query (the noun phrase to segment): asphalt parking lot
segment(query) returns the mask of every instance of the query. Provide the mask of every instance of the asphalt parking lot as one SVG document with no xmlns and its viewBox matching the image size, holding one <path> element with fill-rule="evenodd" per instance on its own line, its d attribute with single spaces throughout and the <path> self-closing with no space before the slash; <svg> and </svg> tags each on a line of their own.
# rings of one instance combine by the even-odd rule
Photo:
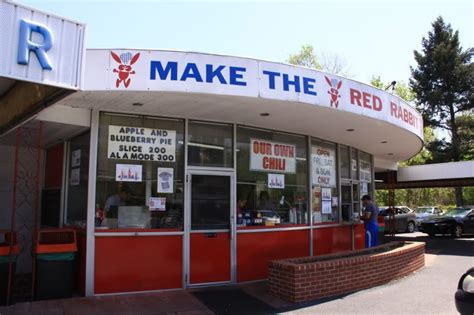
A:
<svg viewBox="0 0 474 315">
<path fill-rule="evenodd" d="M 394 239 L 419 241 L 426 242 L 426 267 L 412 275 L 385 285 L 357 292 L 344 297 L 311 306 L 296 309 L 286 313 L 292 314 L 307 313 L 330 314 L 457 314 L 454 302 L 454 295 L 460 276 L 468 269 L 474 266 L 474 236 L 456 239 L 449 237 L 440 237 L 430 238 L 425 234 L 417 232 L 408 234 L 397 234 Z"/>
</svg>

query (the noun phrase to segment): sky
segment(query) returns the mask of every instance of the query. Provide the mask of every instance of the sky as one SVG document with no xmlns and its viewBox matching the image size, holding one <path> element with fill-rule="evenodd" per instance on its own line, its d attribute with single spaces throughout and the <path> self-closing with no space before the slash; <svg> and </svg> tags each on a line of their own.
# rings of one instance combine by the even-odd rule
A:
<svg viewBox="0 0 474 315">
<path fill-rule="evenodd" d="M 351 1 L 347 0 L 319 1 L 152 1 L 124 1 L 100 0 L 96 1 L 62 0 L 14 0 L 31 7 L 76 20 L 87 24 L 85 43 L 86 48 L 128 48 L 171 49 L 241 56 L 280 62 L 286 61 L 291 53 L 297 53 L 303 44 L 313 45 L 319 55 L 339 56 L 347 66 L 347 72 L 358 81 L 369 82 L 372 76 L 381 76 L 384 81 L 408 81 L 410 76 L 410 65 L 415 66 L 413 50 L 420 50 L 422 38 L 431 30 L 431 23 L 440 15 L 460 33 L 461 45 L 465 48 L 474 46 L 474 0 L 401 0 L 395 1 L 371 0 Z"/>
</svg>

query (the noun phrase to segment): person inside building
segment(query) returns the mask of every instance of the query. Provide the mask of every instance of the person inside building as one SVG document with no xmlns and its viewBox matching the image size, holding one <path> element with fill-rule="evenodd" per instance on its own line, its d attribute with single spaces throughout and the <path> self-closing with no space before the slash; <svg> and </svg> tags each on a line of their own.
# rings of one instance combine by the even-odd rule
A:
<svg viewBox="0 0 474 315">
<path fill-rule="evenodd" d="M 378 225 L 377 221 L 378 213 L 378 208 L 376 204 L 372 200 L 369 194 L 362 197 L 363 208 L 364 206 L 364 211 L 363 215 L 361 219 L 364 221 L 365 231 L 365 244 L 366 248 L 373 247 L 378 245 Z"/>
<path fill-rule="evenodd" d="M 104 208 L 106 214 L 110 211 L 116 210 L 119 206 L 125 206 L 130 199 L 131 195 L 131 193 L 130 189 L 126 186 L 122 186 L 120 189 L 118 194 L 115 194 L 108 197 L 105 203 Z"/>
<path fill-rule="evenodd" d="M 259 196 L 259 200 L 257 208 L 259 210 L 276 210 L 276 206 L 274 202 L 271 201 L 269 195 L 268 191 L 261 191 L 260 195 Z"/>
</svg>

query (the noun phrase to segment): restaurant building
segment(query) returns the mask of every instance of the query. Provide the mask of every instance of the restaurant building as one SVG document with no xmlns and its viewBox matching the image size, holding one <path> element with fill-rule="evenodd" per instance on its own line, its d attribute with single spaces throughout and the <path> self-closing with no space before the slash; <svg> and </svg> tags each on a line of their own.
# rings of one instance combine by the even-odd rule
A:
<svg viewBox="0 0 474 315">
<path fill-rule="evenodd" d="M 38 224 L 42 227 L 73 227 L 77 231 L 79 247 L 79 289 L 85 295 L 110 294 L 183 288 L 264 280 L 270 260 L 355 250 L 364 246 L 364 229 L 360 219 L 362 194 L 374 195 L 374 172 L 396 169 L 397 162 L 410 158 L 423 147 L 423 126 L 420 114 L 398 96 L 351 79 L 312 69 L 276 62 L 222 55 L 165 50 L 116 49 L 83 49 L 79 40 L 61 47 L 73 47 L 76 67 L 68 78 L 75 78 L 75 85 L 56 84 L 57 97 L 39 99 L 0 126 L 0 182 L 5 203 L 0 210 L 0 229 L 10 229 L 13 202 L 14 178 L 19 178 L 18 161 L 28 164 L 37 171 Z M 27 100 L 21 96 L 37 89 L 53 89 L 50 74 L 74 63 L 62 61 L 72 53 L 53 50 L 52 69 L 41 67 L 39 79 L 16 92 L 23 83 L 1 74 L 10 85 L 1 82 L 0 111 L 12 112 Z M 33 130 L 35 144 L 25 145 L 37 148 L 37 158 L 21 160 L 22 142 L 27 135 L 26 130 Z M 34 53 L 30 53 L 30 65 L 23 64 L 15 58 L 7 59 L 12 67 L 42 66 Z M 31 236 L 31 230 L 18 228 L 22 220 L 13 225 L 26 244 Z M 19 45 L 10 45 L 1 49 L 16 56 Z M 84 26 L 76 22 L 69 32 L 84 32 Z M 59 38 L 49 21 L 43 20 L 45 27 Z M 25 262 L 16 272 L 27 272 L 29 264 Z M 16 100 L 16 106 L 7 102 L 10 98 Z"/>
</svg>

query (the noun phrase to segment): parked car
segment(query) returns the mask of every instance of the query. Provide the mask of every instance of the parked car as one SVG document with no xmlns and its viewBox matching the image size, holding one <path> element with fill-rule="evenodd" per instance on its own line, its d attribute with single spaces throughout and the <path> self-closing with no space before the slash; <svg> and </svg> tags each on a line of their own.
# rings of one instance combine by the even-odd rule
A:
<svg viewBox="0 0 474 315">
<path fill-rule="evenodd" d="M 474 267 L 466 271 L 461 277 L 458 283 L 457 290 L 455 294 L 455 302 L 456 308 L 460 314 L 464 315 L 465 314 L 474 314 Z"/>
<path fill-rule="evenodd" d="M 393 226 L 396 232 L 406 232 L 411 233 L 415 231 L 416 225 L 416 216 L 415 212 L 411 208 L 404 206 L 398 206 L 393 208 L 385 207 L 379 207 L 379 217 L 383 217 L 385 222 L 385 232 L 388 234 Z M 392 220 L 389 215 L 392 210 L 394 213 L 394 223 L 392 223 Z"/>
<path fill-rule="evenodd" d="M 429 217 L 420 222 L 419 231 L 426 233 L 430 236 L 434 236 L 437 234 L 450 234 L 455 237 L 460 237 L 464 234 L 474 234 L 474 207 L 459 207 L 448 211 L 443 215 Z"/>
<path fill-rule="evenodd" d="M 435 215 L 441 215 L 445 212 L 439 207 L 435 206 L 421 206 L 423 207 L 418 207 L 415 211 L 417 221 L 417 225 L 419 225 L 422 220 L 428 217 Z"/>
</svg>

